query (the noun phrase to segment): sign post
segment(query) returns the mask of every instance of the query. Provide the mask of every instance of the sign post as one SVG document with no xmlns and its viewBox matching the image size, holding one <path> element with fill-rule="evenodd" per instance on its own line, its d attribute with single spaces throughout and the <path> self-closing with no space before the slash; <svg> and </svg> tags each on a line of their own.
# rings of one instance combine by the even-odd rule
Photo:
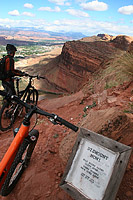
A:
<svg viewBox="0 0 133 200">
<path fill-rule="evenodd" d="M 131 151 L 131 147 L 122 144 L 103 136 L 85 129 L 81 128 L 69 160 L 61 182 L 59 186 L 68 192 L 74 199 L 79 200 L 114 200 L 126 168 Z"/>
</svg>

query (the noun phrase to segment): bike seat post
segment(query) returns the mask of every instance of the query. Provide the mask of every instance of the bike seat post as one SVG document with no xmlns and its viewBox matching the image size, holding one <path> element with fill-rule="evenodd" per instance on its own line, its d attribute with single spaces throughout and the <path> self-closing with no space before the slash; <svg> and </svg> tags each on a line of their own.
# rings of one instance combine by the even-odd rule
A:
<svg viewBox="0 0 133 200">
<path fill-rule="evenodd" d="M 29 81 L 31 85 L 32 77 L 30 75 L 30 81 Z"/>
</svg>

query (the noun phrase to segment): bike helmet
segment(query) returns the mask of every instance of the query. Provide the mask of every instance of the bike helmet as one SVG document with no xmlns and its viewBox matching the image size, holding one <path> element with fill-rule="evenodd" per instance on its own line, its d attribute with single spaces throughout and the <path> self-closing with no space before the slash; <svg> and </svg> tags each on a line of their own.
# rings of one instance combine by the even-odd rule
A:
<svg viewBox="0 0 133 200">
<path fill-rule="evenodd" d="M 17 50 L 15 46 L 11 44 L 7 44 L 6 49 L 8 51 L 17 51 Z"/>
</svg>

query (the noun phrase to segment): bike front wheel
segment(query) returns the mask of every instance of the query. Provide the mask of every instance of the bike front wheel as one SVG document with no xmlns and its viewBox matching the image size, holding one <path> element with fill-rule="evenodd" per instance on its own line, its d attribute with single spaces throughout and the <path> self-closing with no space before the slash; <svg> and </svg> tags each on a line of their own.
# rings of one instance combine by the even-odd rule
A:
<svg viewBox="0 0 133 200">
<path fill-rule="evenodd" d="M 34 130 L 28 135 L 31 137 L 31 141 L 30 143 L 28 139 L 24 139 L 24 140 L 19 149 L 14 160 L 8 173 L 4 183 L 2 187 L 1 192 L 0 192 L 2 196 L 6 196 L 11 193 L 11 192 L 14 188 L 19 180 L 25 169 L 28 165 L 31 158 L 31 156 L 35 147 L 39 134 L 40 133 L 36 130 Z"/>
<path fill-rule="evenodd" d="M 11 102 L 5 101 L 3 104 L 3 105 L 0 111 L 0 130 L 2 131 L 6 131 L 11 128 L 12 125 L 14 120 L 13 115 L 14 110 L 14 106 Z"/>
</svg>

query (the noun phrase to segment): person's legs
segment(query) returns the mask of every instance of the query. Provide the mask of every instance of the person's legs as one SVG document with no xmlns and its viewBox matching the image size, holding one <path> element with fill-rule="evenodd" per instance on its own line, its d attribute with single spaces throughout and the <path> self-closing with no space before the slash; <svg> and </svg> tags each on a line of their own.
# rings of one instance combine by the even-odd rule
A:
<svg viewBox="0 0 133 200">
<path fill-rule="evenodd" d="M 8 81 L 3 81 L 2 84 L 6 92 L 10 94 L 11 95 L 15 95 L 16 94 L 14 86 L 14 82 L 13 81 L 7 82 Z"/>
</svg>

